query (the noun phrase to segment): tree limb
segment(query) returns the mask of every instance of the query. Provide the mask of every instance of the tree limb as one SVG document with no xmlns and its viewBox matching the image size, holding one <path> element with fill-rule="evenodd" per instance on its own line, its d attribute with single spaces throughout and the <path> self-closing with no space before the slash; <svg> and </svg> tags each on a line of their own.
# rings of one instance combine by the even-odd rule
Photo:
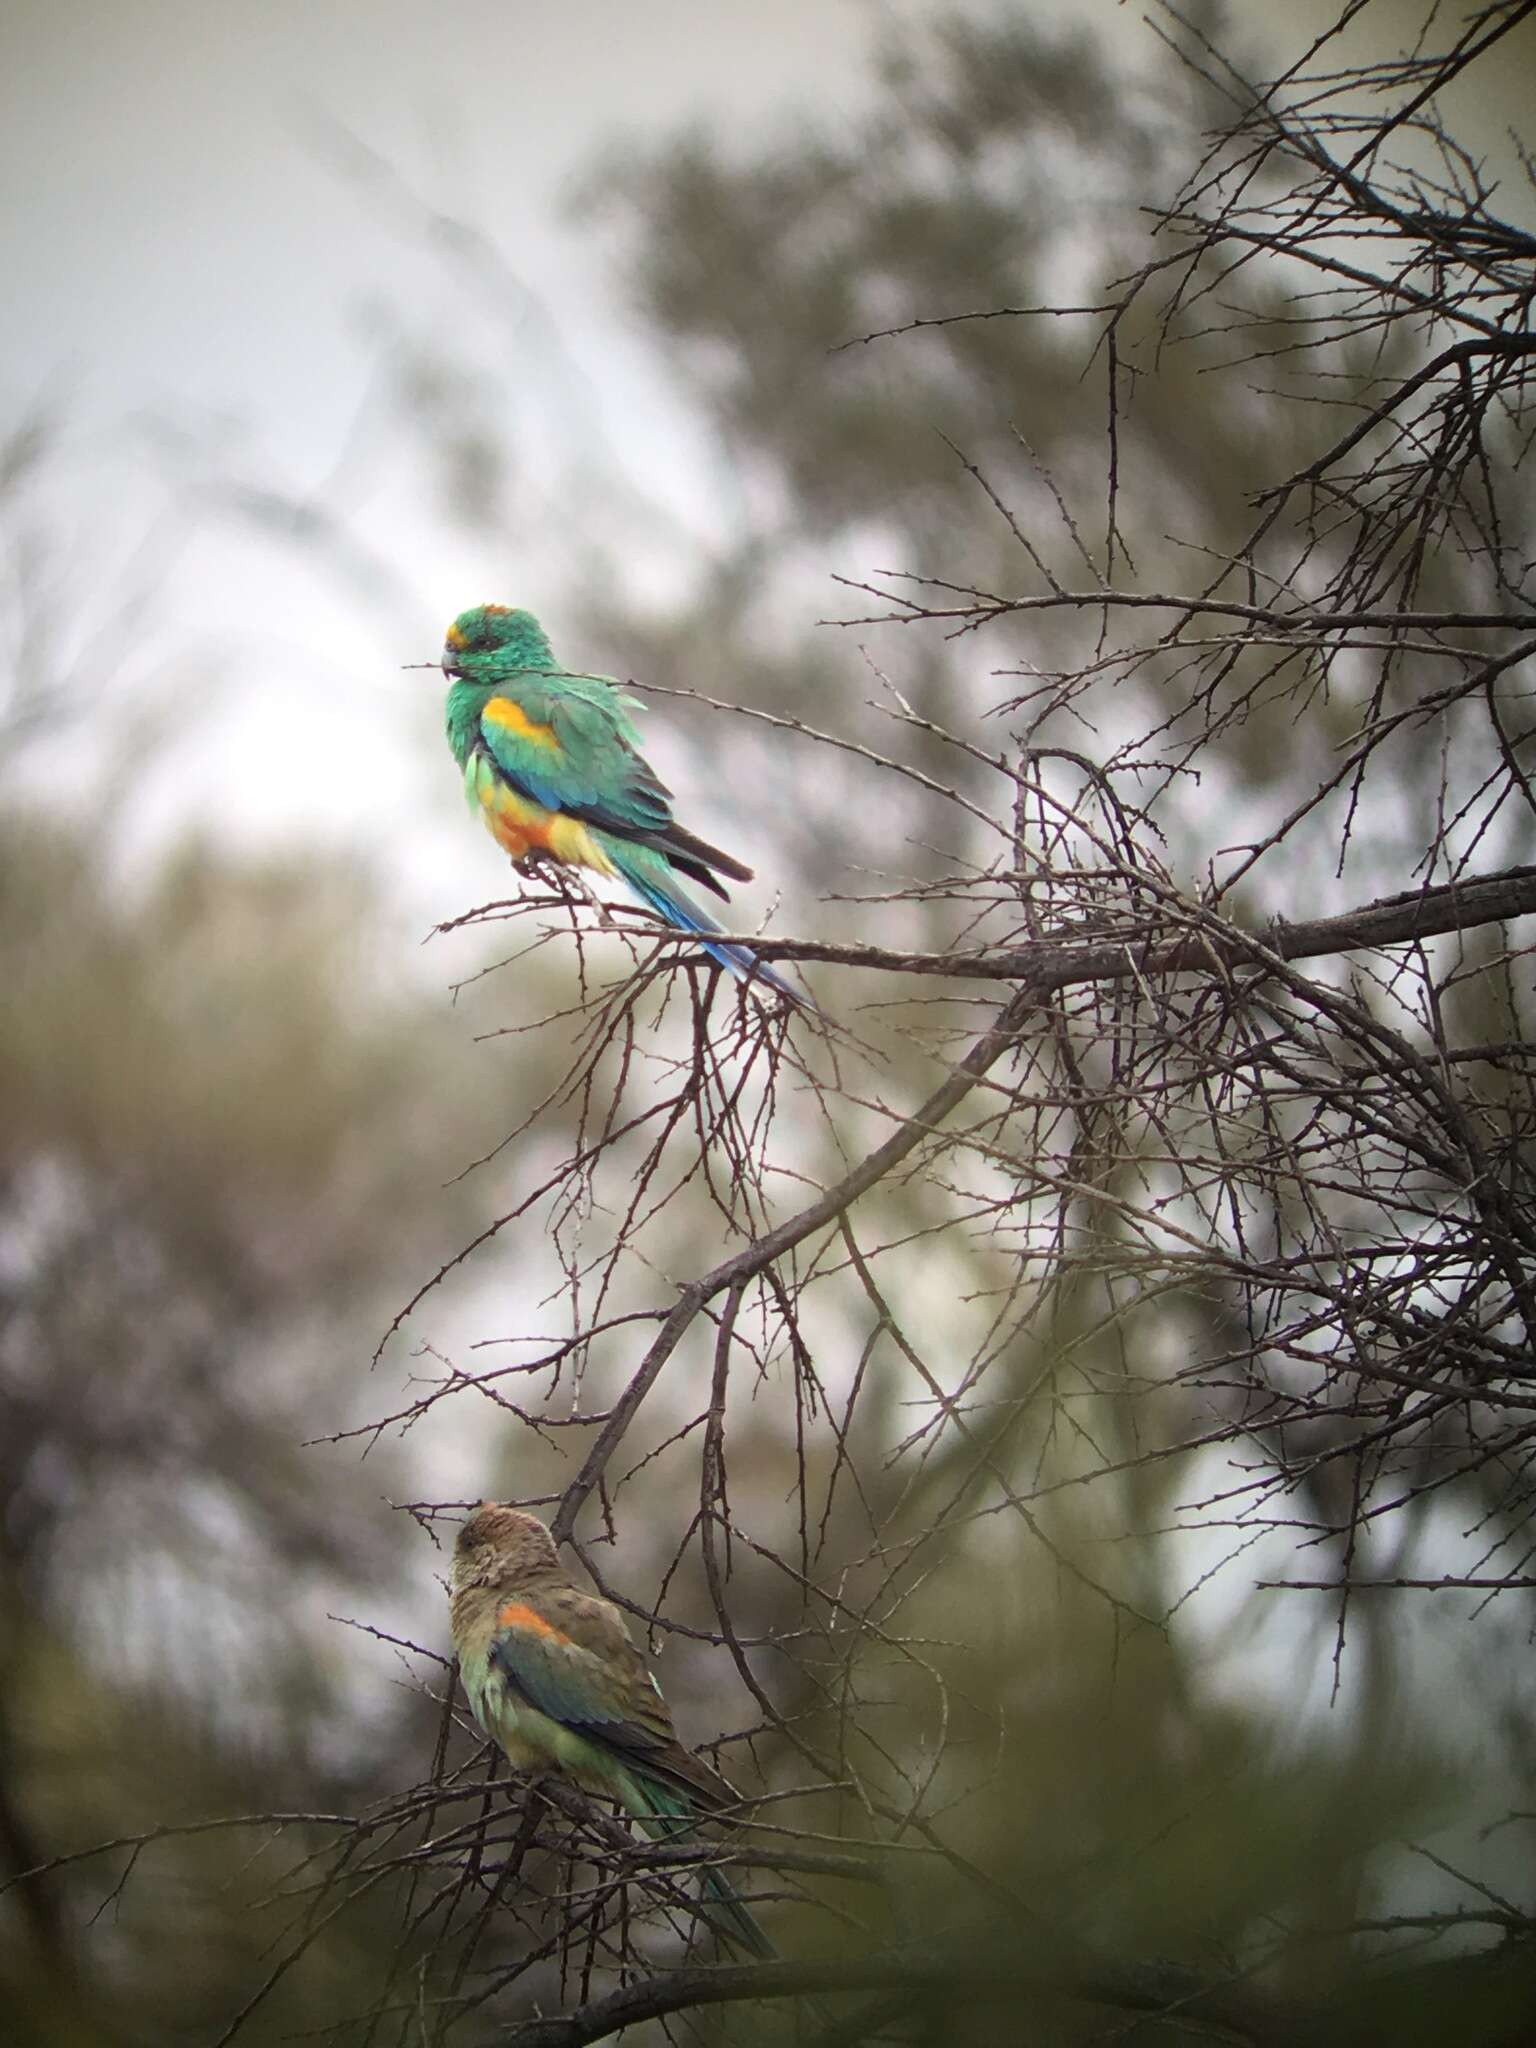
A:
<svg viewBox="0 0 1536 2048">
<path fill-rule="evenodd" d="M 851 1960 L 773 1961 L 726 1965 L 689 1965 L 621 1987 L 563 2015 L 518 2021 L 501 2038 L 504 2048 L 584 2048 L 627 2026 L 678 2011 L 716 2004 L 860 1991 L 942 1992 L 947 2001 L 971 2005 L 1032 1994 L 1070 1998 L 1132 2011 L 1162 2014 L 1216 2027 L 1239 2040 L 1256 2044 L 1280 2042 L 1279 2015 L 1240 1991 L 1214 1987 L 1177 1965 L 1104 1963 L 1052 1971 L 1023 1959 L 968 1951 L 907 1949 Z"/>
<path fill-rule="evenodd" d="M 1277 920 L 1265 932 L 1250 935 L 1201 911 L 1199 932 L 1155 941 L 1137 938 L 1082 944 L 1048 942 L 965 953 L 930 954 L 754 936 L 750 943 L 762 956 L 955 978 L 1024 981 L 1037 997 L 1079 983 L 1241 964 L 1257 945 L 1287 961 L 1405 943 L 1536 913 L 1536 866 L 1520 866 L 1489 876 L 1402 892 L 1330 917 L 1296 922 Z"/>
</svg>

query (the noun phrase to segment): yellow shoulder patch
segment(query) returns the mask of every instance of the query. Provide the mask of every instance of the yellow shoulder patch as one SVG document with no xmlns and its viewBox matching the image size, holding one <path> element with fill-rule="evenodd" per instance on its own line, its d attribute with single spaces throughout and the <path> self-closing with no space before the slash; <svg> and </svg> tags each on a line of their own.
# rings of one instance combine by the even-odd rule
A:
<svg viewBox="0 0 1536 2048">
<path fill-rule="evenodd" d="M 551 726 L 532 721 L 519 705 L 511 699 L 498 696 L 487 701 L 481 715 L 483 724 L 488 723 L 519 737 L 555 751 L 560 751 L 560 743 Z"/>
</svg>

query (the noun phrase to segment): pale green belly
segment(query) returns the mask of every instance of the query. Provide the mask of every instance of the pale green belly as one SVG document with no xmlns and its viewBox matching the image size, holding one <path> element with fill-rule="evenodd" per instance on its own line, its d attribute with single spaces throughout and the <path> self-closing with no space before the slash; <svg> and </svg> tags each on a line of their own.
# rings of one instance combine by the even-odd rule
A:
<svg viewBox="0 0 1536 2048">
<path fill-rule="evenodd" d="M 561 1769 L 594 1795 L 614 1799 L 639 1816 L 649 1811 L 627 1771 L 588 1737 L 555 1721 L 527 1703 L 516 1700 L 498 1676 L 492 1672 L 483 1687 L 471 1691 L 471 1702 L 481 1726 L 491 1734 L 515 1769 Z"/>
</svg>

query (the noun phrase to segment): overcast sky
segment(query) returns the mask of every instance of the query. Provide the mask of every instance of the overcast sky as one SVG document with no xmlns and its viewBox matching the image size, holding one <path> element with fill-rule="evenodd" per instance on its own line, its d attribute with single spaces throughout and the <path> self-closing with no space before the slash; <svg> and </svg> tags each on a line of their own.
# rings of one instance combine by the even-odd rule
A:
<svg viewBox="0 0 1536 2048">
<path fill-rule="evenodd" d="M 205 8 L 170 0 L 18 0 L 0 18 L 0 132 L 6 273 L 26 317 L 5 322 L 0 355 L 7 390 L 23 393 L 64 366 L 104 408 L 162 400 L 257 414 L 287 458 L 321 468 L 334 455 L 359 392 L 358 305 L 368 298 L 406 293 L 430 274 L 407 263 L 400 233 L 347 180 L 317 140 L 317 116 L 354 133 L 431 203 L 475 222 L 563 319 L 578 327 L 606 295 L 599 252 L 557 212 L 573 173 L 617 136 L 665 133 L 689 118 L 719 120 L 731 129 L 805 108 L 826 113 L 860 88 L 866 39 L 880 12 L 858 0 L 806 0 L 762 10 L 677 0 L 639 9 L 608 0 L 454 0 L 427 10 L 412 0 L 268 0 L 259 9 Z"/>
<path fill-rule="evenodd" d="M 288 551 L 257 543 L 230 518 L 200 509 L 173 568 L 150 656 L 221 680 L 221 711 L 144 806 L 152 837 L 189 815 L 261 842 L 303 826 L 348 843 L 390 810 L 418 825 L 420 749 L 441 743 L 424 708 L 431 678 L 400 676 L 399 661 L 433 656 L 452 613 L 492 595 L 537 604 L 548 525 L 510 565 L 446 524 L 409 467 L 371 448 L 381 317 L 472 361 L 491 353 L 516 437 L 536 455 L 650 476 L 682 516 L 706 517 L 708 454 L 622 308 L 602 237 L 571 222 L 564 205 L 575 177 L 622 137 L 662 137 L 687 120 L 720 121 L 732 134 L 850 105 L 865 87 L 865 44 L 889 12 L 851 0 L 736 8 L 685 0 L 633 9 L 609 0 L 453 0 L 427 11 L 411 0 L 272 0 L 256 9 L 192 7 L 169 0 L 15 0 L 0 18 L 0 249 L 13 315 L 0 326 L 0 407 L 6 424 L 44 392 L 63 401 L 71 425 L 70 462 L 54 474 L 50 509 L 61 569 L 84 610 L 100 605 L 166 496 L 163 426 L 219 449 L 218 468 L 240 484 L 303 497 L 363 445 L 352 515 L 365 542 L 402 571 L 388 602 L 362 607 Z M 446 265 L 419 232 L 414 199 L 486 234 L 527 304 L 520 320 L 446 286 Z M 428 908 L 445 909 L 500 875 L 499 858 L 454 808 L 459 862 L 429 833 L 407 865 L 442 877 Z M 349 136 L 398 176 L 398 193 L 358 172 Z M 357 769 L 339 788 L 333 761 L 344 746 Z M 446 819 L 453 775 L 444 751 L 439 784 Z"/>
</svg>

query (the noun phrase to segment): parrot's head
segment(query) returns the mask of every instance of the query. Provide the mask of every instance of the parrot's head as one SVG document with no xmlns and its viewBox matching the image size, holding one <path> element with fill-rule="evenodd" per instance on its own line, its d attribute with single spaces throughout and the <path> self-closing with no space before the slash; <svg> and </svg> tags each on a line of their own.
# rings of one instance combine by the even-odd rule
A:
<svg viewBox="0 0 1536 2048">
<path fill-rule="evenodd" d="M 554 671 L 556 667 L 550 646 L 535 616 L 529 611 L 489 602 L 460 613 L 448 627 L 440 663 L 446 677 L 488 681 L 520 671 Z"/>
<path fill-rule="evenodd" d="M 462 1527 L 457 1538 L 451 1574 L 451 1592 L 455 1594 L 474 1585 L 497 1585 L 545 1571 L 559 1571 L 558 1553 L 547 1527 L 534 1516 L 509 1505 L 483 1501 Z"/>
</svg>

